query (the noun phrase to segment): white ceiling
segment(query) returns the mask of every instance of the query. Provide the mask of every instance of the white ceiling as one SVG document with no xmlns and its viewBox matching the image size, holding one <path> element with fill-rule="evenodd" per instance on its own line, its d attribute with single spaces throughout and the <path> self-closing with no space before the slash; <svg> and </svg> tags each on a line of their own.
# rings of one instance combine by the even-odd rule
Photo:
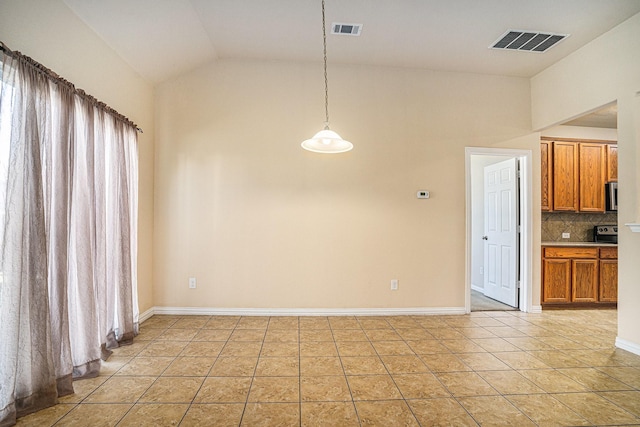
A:
<svg viewBox="0 0 640 427">
<path fill-rule="evenodd" d="M 363 24 L 361 37 L 328 35 L 328 63 L 342 63 L 424 68 L 437 70 L 531 77 L 640 11 L 640 0 L 343 0 L 326 0 L 327 25 L 334 22 Z M 322 61 L 321 0 L 63 0 L 71 9 L 128 63 L 144 77 L 152 82 L 157 83 L 216 59 L 256 59 L 294 61 Z M 508 29 L 531 30 L 571 34 L 568 38 L 545 53 L 494 50 L 487 48 Z"/>
<path fill-rule="evenodd" d="M 617 103 L 614 103 L 592 112 L 564 123 L 564 125 L 589 127 L 606 128 L 617 129 Z"/>
</svg>

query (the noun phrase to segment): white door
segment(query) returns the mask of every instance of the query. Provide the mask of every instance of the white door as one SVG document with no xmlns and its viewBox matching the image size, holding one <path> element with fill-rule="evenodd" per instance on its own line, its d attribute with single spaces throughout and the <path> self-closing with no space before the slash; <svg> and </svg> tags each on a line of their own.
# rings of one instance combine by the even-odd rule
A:
<svg viewBox="0 0 640 427">
<path fill-rule="evenodd" d="M 518 269 L 518 227 L 517 222 L 518 198 L 517 159 L 514 158 L 484 167 L 485 232 L 483 237 L 484 241 L 484 295 L 514 307 L 518 305 L 517 279 Z"/>
</svg>

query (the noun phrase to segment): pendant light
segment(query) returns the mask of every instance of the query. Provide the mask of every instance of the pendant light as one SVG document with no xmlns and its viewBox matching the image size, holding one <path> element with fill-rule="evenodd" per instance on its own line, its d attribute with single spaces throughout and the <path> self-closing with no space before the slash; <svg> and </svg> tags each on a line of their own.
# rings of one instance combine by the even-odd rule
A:
<svg viewBox="0 0 640 427">
<path fill-rule="evenodd" d="M 324 56 L 324 73 L 325 95 L 325 124 L 324 129 L 314 135 L 313 137 L 302 142 L 301 146 L 306 150 L 318 153 L 340 153 L 350 151 L 353 147 L 352 143 L 343 139 L 335 132 L 329 129 L 328 96 L 327 60 L 325 12 L 325 0 L 322 0 L 322 21 Z"/>
</svg>

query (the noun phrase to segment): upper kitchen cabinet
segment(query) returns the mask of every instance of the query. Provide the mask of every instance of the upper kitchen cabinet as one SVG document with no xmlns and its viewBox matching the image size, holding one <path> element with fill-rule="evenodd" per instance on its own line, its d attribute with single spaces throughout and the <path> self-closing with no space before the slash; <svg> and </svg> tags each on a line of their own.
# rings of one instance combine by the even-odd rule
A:
<svg viewBox="0 0 640 427">
<path fill-rule="evenodd" d="M 541 211 L 551 211 L 553 207 L 552 182 L 553 182 L 552 169 L 552 143 L 549 141 L 541 141 L 541 188 L 542 192 L 541 197 Z"/>
<path fill-rule="evenodd" d="M 617 171 L 618 167 L 618 162 L 617 145 L 613 144 L 606 144 L 607 156 L 607 171 L 606 182 L 618 181 Z"/>
<path fill-rule="evenodd" d="M 605 183 L 617 179 L 617 146 L 610 141 L 574 140 L 544 138 L 541 142 L 541 211 L 571 212 L 605 212 Z"/>
<path fill-rule="evenodd" d="M 606 146 L 603 144 L 587 143 L 578 143 L 579 153 L 579 212 L 605 212 L 605 168 Z"/>
<path fill-rule="evenodd" d="M 574 142 L 556 141 L 553 144 L 553 161 L 552 165 L 553 171 L 553 211 L 578 211 L 578 144 Z"/>
</svg>

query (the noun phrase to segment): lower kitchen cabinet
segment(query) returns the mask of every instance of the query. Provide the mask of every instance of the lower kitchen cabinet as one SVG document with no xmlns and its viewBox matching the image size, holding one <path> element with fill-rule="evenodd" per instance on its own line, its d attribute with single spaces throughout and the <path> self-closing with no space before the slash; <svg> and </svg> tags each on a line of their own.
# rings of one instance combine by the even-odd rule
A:
<svg viewBox="0 0 640 427">
<path fill-rule="evenodd" d="M 571 259 L 543 259 L 543 287 L 542 291 L 543 297 L 543 302 L 550 303 L 569 303 L 571 300 Z"/>
<path fill-rule="evenodd" d="M 599 301 L 606 302 L 617 302 L 618 284 L 618 273 L 617 248 L 610 248 L 600 248 L 599 275 Z"/>
<path fill-rule="evenodd" d="M 542 249 L 542 305 L 547 307 L 558 306 L 577 306 L 581 307 L 590 306 L 613 306 L 617 301 L 617 247 L 587 247 L 547 246 Z"/>
<path fill-rule="evenodd" d="M 572 285 L 571 302 L 596 302 L 598 299 L 598 259 L 578 259 L 576 260 L 572 260 Z"/>
</svg>

